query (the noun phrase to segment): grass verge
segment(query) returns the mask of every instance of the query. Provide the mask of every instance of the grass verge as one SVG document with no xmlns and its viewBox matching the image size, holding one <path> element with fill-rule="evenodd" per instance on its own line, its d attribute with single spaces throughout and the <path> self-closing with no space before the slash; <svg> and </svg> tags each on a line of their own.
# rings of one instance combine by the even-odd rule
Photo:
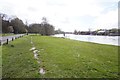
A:
<svg viewBox="0 0 120 80">
<path fill-rule="evenodd" d="M 2 66 L 3 64 L 2 69 L 2 77 L 5 78 L 28 78 L 32 77 L 34 78 L 39 76 L 38 71 L 39 66 L 35 60 L 33 56 L 33 53 L 28 50 L 31 48 L 30 39 L 29 37 L 24 37 L 22 38 L 17 39 L 12 42 L 11 41 L 8 45 L 4 45 L 2 48 L 2 64 L 3 62 Z"/>
<path fill-rule="evenodd" d="M 0 46 L 0 80 L 2 77 L 2 46 Z"/>
<path fill-rule="evenodd" d="M 16 34 L 11 33 L 7 33 L 5 34 L 0 34 L 0 36 L 11 36 Z"/>
</svg>

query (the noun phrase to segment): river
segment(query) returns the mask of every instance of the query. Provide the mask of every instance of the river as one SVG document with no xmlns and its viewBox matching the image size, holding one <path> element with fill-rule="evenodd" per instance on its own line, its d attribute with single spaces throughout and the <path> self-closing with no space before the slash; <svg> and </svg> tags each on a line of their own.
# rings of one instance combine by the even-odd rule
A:
<svg viewBox="0 0 120 80">
<path fill-rule="evenodd" d="M 66 33 L 65 38 L 67 38 L 75 40 L 83 41 L 97 43 L 102 44 L 106 44 L 111 45 L 120 46 L 119 38 L 120 36 L 105 36 L 91 35 L 77 35 L 71 34 L 67 34 Z M 64 37 L 63 34 L 55 34 L 57 35 L 53 35 L 56 37 Z"/>
</svg>

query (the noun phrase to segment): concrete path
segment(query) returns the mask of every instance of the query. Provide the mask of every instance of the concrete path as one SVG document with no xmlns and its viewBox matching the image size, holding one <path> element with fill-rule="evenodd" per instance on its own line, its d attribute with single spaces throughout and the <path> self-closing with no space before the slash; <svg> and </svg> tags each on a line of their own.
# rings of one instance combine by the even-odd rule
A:
<svg viewBox="0 0 120 80">
<path fill-rule="evenodd" d="M 16 35 L 10 36 L 6 36 L 0 37 L 0 45 L 6 43 L 7 41 L 8 38 L 8 41 L 12 41 L 12 39 L 18 38 L 25 35 L 26 34 L 18 34 Z"/>
</svg>

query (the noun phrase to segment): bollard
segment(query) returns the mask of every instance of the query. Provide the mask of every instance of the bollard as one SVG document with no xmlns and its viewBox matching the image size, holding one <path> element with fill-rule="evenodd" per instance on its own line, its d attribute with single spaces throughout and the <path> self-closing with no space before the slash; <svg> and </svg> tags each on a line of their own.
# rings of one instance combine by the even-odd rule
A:
<svg viewBox="0 0 120 80">
<path fill-rule="evenodd" d="M 0 40 L 0 47 L 2 45 Z"/>
<path fill-rule="evenodd" d="M 7 43 L 5 44 L 8 44 L 9 40 L 7 38 Z"/>
<path fill-rule="evenodd" d="M 12 37 L 12 42 L 14 40 Z"/>
</svg>

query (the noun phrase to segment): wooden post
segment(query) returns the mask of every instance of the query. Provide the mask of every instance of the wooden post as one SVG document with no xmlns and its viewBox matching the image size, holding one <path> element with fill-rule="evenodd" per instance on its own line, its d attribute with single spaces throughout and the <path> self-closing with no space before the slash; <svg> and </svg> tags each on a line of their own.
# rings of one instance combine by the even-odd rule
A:
<svg viewBox="0 0 120 80">
<path fill-rule="evenodd" d="M 1 39 L 0 41 L 0 47 L 2 44 Z"/>
<path fill-rule="evenodd" d="M 65 33 L 63 33 L 63 34 L 65 38 Z"/>
<path fill-rule="evenodd" d="M 8 44 L 9 40 L 10 39 L 7 39 L 7 43 L 5 44 Z"/>
<path fill-rule="evenodd" d="M 14 40 L 12 37 L 12 42 Z"/>
</svg>

